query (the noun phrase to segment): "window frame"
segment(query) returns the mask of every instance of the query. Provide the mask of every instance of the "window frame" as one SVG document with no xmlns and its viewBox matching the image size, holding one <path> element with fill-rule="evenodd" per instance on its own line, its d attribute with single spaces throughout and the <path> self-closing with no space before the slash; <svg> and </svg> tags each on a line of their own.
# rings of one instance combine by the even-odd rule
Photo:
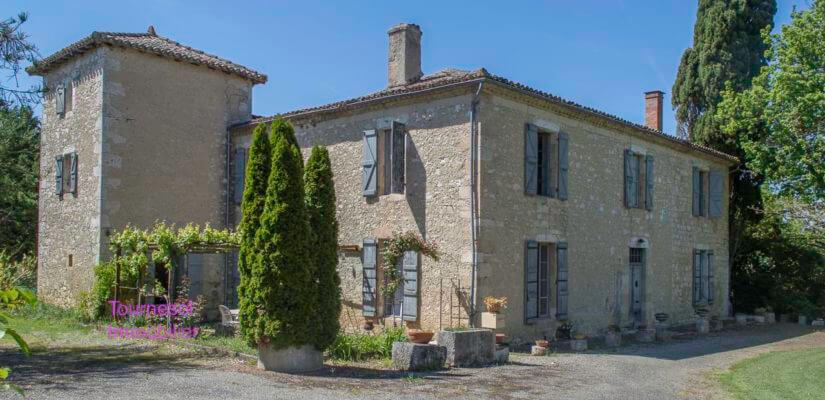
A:
<svg viewBox="0 0 825 400">
<path fill-rule="evenodd" d="M 697 291 L 695 287 L 696 283 L 695 277 L 691 275 L 692 287 L 693 293 L 698 293 L 699 296 L 693 300 L 693 305 L 695 306 L 704 302 L 710 306 L 715 302 L 716 296 L 715 292 L 716 288 L 715 281 L 716 277 L 715 274 L 710 274 L 710 269 L 711 259 L 715 264 L 715 254 L 714 250 L 708 249 L 695 249 L 691 256 L 693 265 L 696 263 L 695 254 L 698 253 L 699 257 L 699 264 L 692 267 L 699 268 L 699 281 L 700 287 Z M 694 270 L 692 274 L 697 274 Z"/>
<path fill-rule="evenodd" d="M 554 307 L 554 290 L 552 277 L 557 269 L 556 262 L 556 244 L 552 242 L 536 242 L 537 246 L 537 251 L 535 276 L 531 277 L 528 273 L 527 261 L 525 259 L 525 279 L 524 294 L 525 302 L 524 306 L 526 323 L 531 324 L 541 320 L 553 319 L 554 314 L 552 311 Z M 528 291 L 528 284 L 536 284 L 536 314 L 533 316 L 527 315 Z M 545 309 L 542 311 L 542 302 L 545 302 Z M 544 272 L 544 278 L 542 278 L 542 272 Z"/>
<path fill-rule="evenodd" d="M 397 121 L 393 121 L 390 126 L 386 128 L 378 129 L 376 164 L 377 171 L 379 175 L 378 179 L 377 196 L 381 196 L 393 194 L 406 194 L 407 182 L 407 173 L 406 168 L 409 157 L 409 153 L 407 148 L 408 136 L 408 131 L 406 125 Z M 394 168 L 396 165 L 394 158 L 399 154 L 403 154 L 403 159 L 400 164 L 400 189 L 393 187 L 393 178 L 395 174 Z M 400 132 L 395 131 L 395 127 L 401 128 Z M 401 146 L 400 151 L 398 146 Z"/>
<path fill-rule="evenodd" d="M 559 138 L 559 134 L 554 132 L 538 128 L 537 133 L 537 168 L 536 195 L 551 198 L 558 198 L 560 165 L 559 146 L 558 142 Z M 546 186 L 543 181 L 546 181 Z"/>
</svg>

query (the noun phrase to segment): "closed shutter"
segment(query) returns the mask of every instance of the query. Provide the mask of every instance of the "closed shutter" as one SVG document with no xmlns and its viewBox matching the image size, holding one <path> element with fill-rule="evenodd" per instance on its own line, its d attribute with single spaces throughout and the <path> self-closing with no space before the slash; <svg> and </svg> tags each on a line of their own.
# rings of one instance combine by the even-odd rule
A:
<svg viewBox="0 0 825 400">
<path fill-rule="evenodd" d="M 56 87 L 55 101 L 56 99 L 56 114 L 62 114 L 65 112 L 66 94 L 65 85 L 61 84 Z"/>
<path fill-rule="evenodd" d="M 363 160 L 362 164 L 363 168 L 363 177 L 362 186 L 364 196 L 375 196 L 377 192 L 377 135 L 375 130 L 368 130 L 363 132 Z"/>
<path fill-rule="evenodd" d="M 645 177 L 646 177 L 645 208 L 647 210 L 652 210 L 653 206 L 654 180 L 654 159 L 652 155 L 646 155 L 645 160 L 645 166 L 646 170 Z"/>
<path fill-rule="evenodd" d="M 190 286 L 189 299 L 195 300 L 197 296 L 203 294 L 203 274 L 204 254 L 193 253 L 187 255 L 187 272 L 190 282 Z"/>
<path fill-rule="evenodd" d="M 557 278 L 556 282 L 557 292 L 557 306 L 556 319 L 568 319 L 568 274 L 569 270 L 568 257 L 568 246 L 566 242 L 560 242 L 556 244 L 557 266 Z"/>
<path fill-rule="evenodd" d="M 525 131 L 524 180 L 524 187 L 525 193 L 534 195 L 537 194 L 538 174 L 538 131 L 536 126 L 529 124 L 525 124 Z"/>
<path fill-rule="evenodd" d="M 538 243 L 535 241 L 527 241 L 525 244 L 525 287 L 524 298 L 525 322 L 529 323 L 534 319 L 538 317 Z"/>
<path fill-rule="evenodd" d="M 414 251 L 406 251 L 403 256 L 402 269 L 404 285 L 403 292 L 402 319 L 406 321 L 416 321 L 418 318 L 418 277 L 419 271 L 418 264 L 418 253 Z"/>
<path fill-rule="evenodd" d="M 243 201 L 245 173 L 246 163 L 246 156 L 247 150 L 239 147 L 235 151 L 234 195 L 234 203 L 239 206 Z"/>
<path fill-rule="evenodd" d="M 699 303 L 701 299 L 701 288 L 702 284 L 701 265 L 701 251 L 697 250 L 694 250 L 693 257 L 693 294 L 692 299 L 694 305 Z"/>
<path fill-rule="evenodd" d="M 568 178 L 569 160 L 568 156 L 569 140 L 569 135 L 565 132 L 559 132 L 559 139 L 558 158 L 559 162 L 558 183 L 558 198 L 561 200 L 566 200 L 568 196 Z"/>
<path fill-rule="evenodd" d="M 376 315 L 376 278 L 377 256 L 377 243 L 375 239 L 365 239 L 363 242 L 362 257 L 363 281 L 362 290 L 363 295 L 362 300 L 362 312 L 364 316 L 372 317 Z"/>
<path fill-rule="evenodd" d="M 708 216 L 714 218 L 721 217 L 722 213 L 723 193 L 723 184 L 722 173 L 717 170 L 711 170 L 708 175 L 709 183 L 709 205 Z"/>
<path fill-rule="evenodd" d="M 64 179 L 62 179 L 63 183 L 62 193 L 71 193 L 71 186 L 70 188 L 71 181 L 72 157 L 70 153 L 63 155 L 63 164 L 62 162 L 63 170 L 62 174 Z"/>
<path fill-rule="evenodd" d="M 76 152 L 72 152 L 70 155 L 70 162 L 71 162 L 70 166 L 69 189 L 68 187 L 70 193 L 77 194 L 77 187 L 78 165 L 78 158 Z"/>
<path fill-rule="evenodd" d="M 700 170 L 696 167 L 692 167 L 692 212 L 693 216 L 701 216 L 701 175 Z"/>
<path fill-rule="evenodd" d="M 636 207 L 636 198 L 637 192 L 634 171 L 636 163 L 635 162 L 635 158 L 632 152 L 628 148 L 624 152 L 624 190 L 625 206 L 629 208 Z"/>
<path fill-rule="evenodd" d="M 713 251 L 709 251 L 705 254 L 707 254 L 706 268 L 707 268 L 707 279 L 708 293 L 707 300 L 709 304 L 713 304 L 715 297 L 715 286 L 716 288 L 714 277 L 714 255 Z"/>
<path fill-rule="evenodd" d="M 406 140 L 406 129 L 404 124 L 393 121 L 390 135 L 391 145 L 391 193 L 404 193 L 405 188 Z"/>
<path fill-rule="evenodd" d="M 56 156 L 55 159 L 55 195 L 62 195 L 63 191 L 63 156 Z"/>
</svg>

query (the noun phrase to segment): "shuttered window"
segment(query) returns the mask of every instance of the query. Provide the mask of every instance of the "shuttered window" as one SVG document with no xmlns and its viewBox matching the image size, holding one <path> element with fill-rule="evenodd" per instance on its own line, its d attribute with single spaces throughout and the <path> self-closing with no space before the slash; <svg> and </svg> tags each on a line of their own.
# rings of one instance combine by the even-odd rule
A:
<svg viewBox="0 0 825 400">
<path fill-rule="evenodd" d="M 69 170 L 69 179 L 68 192 L 77 195 L 78 163 L 78 157 L 76 151 L 69 154 L 70 165 Z"/>
<path fill-rule="evenodd" d="M 419 256 L 418 252 L 412 251 L 405 251 L 402 261 L 403 287 L 403 302 L 401 312 L 403 321 L 416 321 L 418 318 L 419 280 Z"/>
<path fill-rule="evenodd" d="M 692 167 L 692 214 L 695 216 L 703 216 L 713 218 L 718 218 L 722 216 L 722 212 L 724 197 L 724 179 L 721 171 L 716 170 L 704 171 L 697 167 Z"/>
<path fill-rule="evenodd" d="M 554 134 L 550 132 L 540 131 L 537 126 L 530 124 L 525 124 L 525 133 L 524 176 L 524 189 L 526 194 L 555 197 L 565 201 L 568 196 L 569 144 L 569 135 L 565 132 Z"/>
<path fill-rule="evenodd" d="M 534 241 L 526 241 L 525 246 L 525 291 L 524 295 L 525 303 L 525 322 L 529 324 L 538 319 L 551 317 L 552 282 L 552 271 L 554 258 L 557 254 L 556 244 L 548 243 L 541 243 Z"/>
<path fill-rule="evenodd" d="M 390 141 L 390 148 L 388 164 L 390 167 L 390 182 L 389 193 L 405 193 L 405 187 L 406 151 L 406 129 L 404 124 L 394 121 L 389 135 Z"/>
<path fill-rule="evenodd" d="M 723 192 L 723 177 L 721 172 L 717 170 L 711 170 L 708 175 L 708 216 L 712 218 L 717 218 L 722 216 Z"/>
<path fill-rule="evenodd" d="M 624 197 L 625 207 L 630 208 L 643 208 L 647 210 L 652 210 L 653 206 L 654 176 L 654 159 L 652 155 L 645 155 L 636 153 L 629 149 L 624 150 Z"/>
<path fill-rule="evenodd" d="M 62 84 L 56 86 L 55 93 L 55 112 L 58 114 L 64 114 L 66 110 L 65 107 L 66 99 L 66 95 L 65 86 Z"/>
<path fill-rule="evenodd" d="M 362 273 L 363 277 L 362 284 L 362 315 L 372 317 L 376 316 L 376 287 L 377 265 L 377 241 L 374 239 L 366 239 L 363 241 L 362 254 Z"/>
<path fill-rule="evenodd" d="M 63 156 L 55 156 L 55 194 L 59 196 L 63 194 Z"/>
<path fill-rule="evenodd" d="M 203 294 L 203 275 L 204 255 L 199 253 L 191 253 L 186 255 L 186 270 L 190 285 L 189 298 L 195 300 L 197 296 Z"/>
<path fill-rule="evenodd" d="M 373 196 L 394 193 L 405 193 L 406 187 L 408 157 L 407 145 L 409 138 L 405 124 L 394 121 L 389 129 L 379 131 L 371 130 L 363 131 L 363 187 L 363 196 Z"/>
<path fill-rule="evenodd" d="M 569 269 L 568 256 L 568 246 L 566 242 L 559 242 L 556 246 L 557 268 L 556 290 L 557 300 L 556 308 L 557 306 L 556 318 L 561 320 L 568 318 L 568 273 Z"/>
<path fill-rule="evenodd" d="M 715 293 L 716 289 L 714 273 L 714 252 L 711 250 L 700 250 L 696 249 L 693 254 L 693 305 L 704 303 L 713 304 L 715 297 Z"/>
<path fill-rule="evenodd" d="M 363 132 L 363 150 L 362 163 L 363 169 L 362 190 L 364 196 L 373 196 L 377 195 L 377 181 L 378 177 L 377 152 L 377 135 L 375 130 L 368 130 Z"/>
</svg>

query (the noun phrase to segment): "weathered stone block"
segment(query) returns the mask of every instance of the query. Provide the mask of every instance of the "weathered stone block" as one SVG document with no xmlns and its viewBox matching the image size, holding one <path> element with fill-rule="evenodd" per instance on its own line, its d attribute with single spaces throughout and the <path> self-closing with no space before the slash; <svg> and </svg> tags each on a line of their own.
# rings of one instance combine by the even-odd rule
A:
<svg viewBox="0 0 825 400">
<path fill-rule="evenodd" d="M 718 319 L 714 319 L 710 321 L 710 327 L 711 331 L 720 331 L 724 329 L 724 320 Z"/>
<path fill-rule="evenodd" d="M 574 339 L 570 341 L 570 347 L 572 351 L 586 351 L 588 348 L 588 343 L 587 339 Z"/>
<path fill-rule="evenodd" d="M 304 372 L 317 370 L 323 367 L 323 355 L 311 345 L 305 345 L 298 347 L 290 347 L 282 349 L 274 349 L 268 345 L 258 344 L 259 358 L 257 364 L 259 369 L 272 371 L 292 373 L 297 372 Z"/>
<path fill-rule="evenodd" d="M 506 345 L 496 345 L 495 354 L 495 362 L 499 364 L 507 363 L 509 359 L 509 347 Z"/>
<path fill-rule="evenodd" d="M 736 314 L 736 317 L 735 315 L 737 325 L 738 325 L 742 326 L 747 325 L 747 315 L 743 314 Z"/>
<path fill-rule="evenodd" d="M 641 329 L 637 332 L 636 336 L 636 340 L 640 342 L 644 342 L 646 343 L 653 342 L 655 339 L 655 329 Z"/>
<path fill-rule="evenodd" d="M 825 320 L 821 319 L 817 319 L 817 320 L 812 321 L 811 326 L 816 327 L 825 327 Z"/>
<path fill-rule="evenodd" d="M 656 334 L 656 340 L 659 341 L 666 341 L 671 339 L 672 337 L 672 332 L 669 330 L 667 326 L 657 326 L 655 336 Z"/>
<path fill-rule="evenodd" d="M 446 358 L 446 348 L 438 345 L 410 343 L 411 342 L 394 342 L 392 349 L 392 366 L 397 369 L 414 371 L 427 370 L 433 370 L 443 368 Z"/>
<path fill-rule="evenodd" d="M 696 329 L 697 333 L 701 334 L 705 334 L 709 333 L 710 329 L 710 323 L 708 319 L 703 318 L 699 318 L 696 322 Z"/>
<path fill-rule="evenodd" d="M 617 347 L 621 346 L 622 338 L 621 333 L 615 332 L 608 332 L 605 336 L 605 345 L 608 347 Z"/>
<path fill-rule="evenodd" d="M 493 331 L 485 329 L 473 329 L 464 331 L 438 331 L 437 340 L 438 345 L 446 347 L 447 355 L 447 363 L 451 366 L 479 366 L 488 365 L 494 362 L 495 358 L 495 336 Z"/>
<path fill-rule="evenodd" d="M 769 324 L 773 324 L 776 323 L 776 314 L 772 312 L 769 312 L 765 314 L 765 323 Z"/>
<path fill-rule="evenodd" d="M 753 317 L 755 322 L 759 324 L 764 324 L 766 319 L 765 318 L 763 315 L 757 315 Z"/>
<path fill-rule="evenodd" d="M 542 356 L 546 355 L 547 349 L 547 348 L 539 346 L 533 345 L 531 348 L 531 355 L 536 356 Z"/>
</svg>

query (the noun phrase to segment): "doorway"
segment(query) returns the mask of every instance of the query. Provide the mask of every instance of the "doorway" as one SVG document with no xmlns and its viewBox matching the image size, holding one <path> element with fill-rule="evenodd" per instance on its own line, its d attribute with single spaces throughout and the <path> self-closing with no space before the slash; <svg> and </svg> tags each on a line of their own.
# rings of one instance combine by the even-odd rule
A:
<svg viewBox="0 0 825 400">
<path fill-rule="evenodd" d="M 645 325 L 643 304 L 644 302 L 644 294 L 645 258 L 645 249 L 639 248 L 630 248 L 629 267 L 630 265 L 630 318 L 635 328 Z"/>
</svg>

